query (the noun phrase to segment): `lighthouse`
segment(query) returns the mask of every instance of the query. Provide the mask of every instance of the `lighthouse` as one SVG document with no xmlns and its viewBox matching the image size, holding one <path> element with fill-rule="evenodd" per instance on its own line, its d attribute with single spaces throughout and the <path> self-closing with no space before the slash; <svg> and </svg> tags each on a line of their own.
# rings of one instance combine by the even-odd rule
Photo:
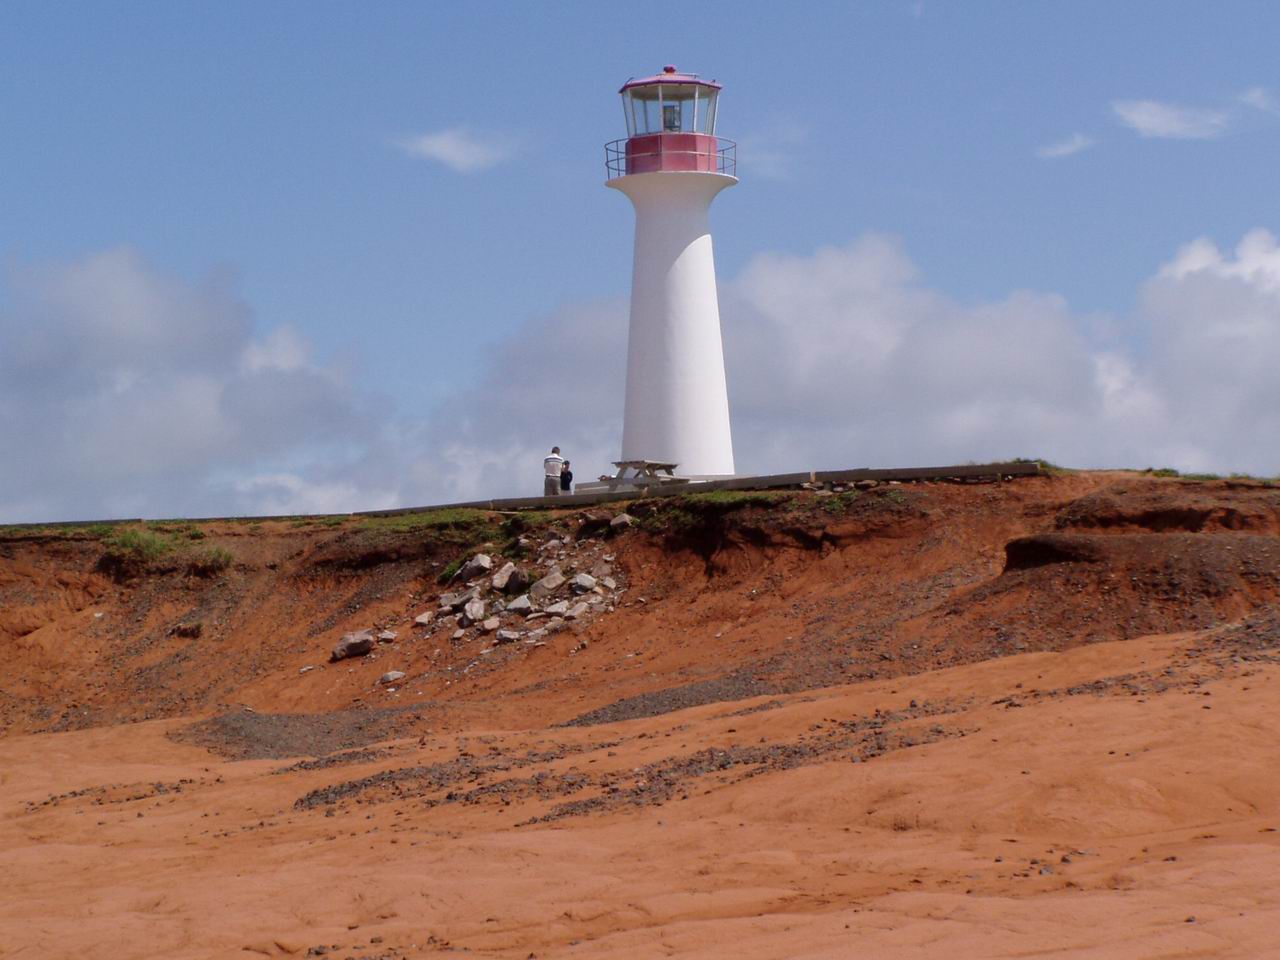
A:
<svg viewBox="0 0 1280 960">
<path fill-rule="evenodd" d="M 737 183 L 735 144 L 715 136 L 720 85 L 666 66 L 660 75 L 627 81 L 620 89 L 628 137 L 606 144 L 607 185 L 630 198 L 636 215 L 621 462 L 673 463 L 680 476 L 690 478 L 724 477 L 735 473 L 709 213 L 710 204 L 720 191 Z"/>
</svg>

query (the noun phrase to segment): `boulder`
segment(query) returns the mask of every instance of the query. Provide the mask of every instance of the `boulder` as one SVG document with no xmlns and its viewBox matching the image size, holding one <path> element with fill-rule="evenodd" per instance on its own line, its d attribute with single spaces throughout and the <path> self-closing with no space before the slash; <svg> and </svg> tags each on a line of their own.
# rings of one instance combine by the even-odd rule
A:
<svg viewBox="0 0 1280 960">
<path fill-rule="evenodd" d="M 487 607 L 484 601 L 477 598 L 469 600 L 463 608 L 463 625 L 465 626 L 475 622 L 479 622 L 486 619 Z"/>
<path fill-rule="evenodd" d="M 597 584 L 596 578 L 586 573 L 578 573 L 571 579 L 571 589 L 576 594 L 581 594 L 594 590 Z"/>
<path fill-rule="evenodd" d="M 611 531 L 615 533 L 620 532 L 635 525 L 636 521 L 630 514 L 623 512 L 613 517 L 609 524 Z"/>
<path fill-rule="evenodd" d="M 550 597 L 567 581 L 558 567 L 553 567 L 550 572 L 532 585 L 529 592 L 532 599 L 536 601 L 541 601 Z"/>
<path fill-rule="evenodd" d="M 493 567 L 493 560 L 488 554 L 478 553 L 462 565 L 455 575 L 453 579 L 460 582 L 467 582 L 477 577 L 490 573 Z"/>
<path fill-rule="evenodd" d="M 562 616 L 566 614 L 569 609 L 568 601 L 563 600 L 550 604 L 545 609 L 545 613 L 552 616 Z"/>
<path fill-rule="evenodd" d="M 415 617 L 413 622 L 417 625 L 422 626 L 430 626 L 433 622 L 436 615 L 432 612 L 428 611 L 420 614 Z"/>
<path fill-rule="evenodd" d="M 407 675 L 402 671 L 394 670 L 386 673 L 381 676 L 379 682 L 382 684 L 388 684 L 397 682 L 404 679 Z"/>
<path fill-rule="evenodd" d="M 506 613 L 529 614 L 533 612 L 532 602 L 527 594 L 523 594 L 510 602 L 505 609 Z"/>
<path fill-rule="evenodd" d="M 477 586 L 464 591 L 444 594 L 439 598 L 440 608 L 455 611 L 462 609 L 470 601 L 479 597 L 480 593 Z"/>
<path fill-rule="evenodd" d="M 353 657 L 363 656 L 372 650 L 374 641 L 371 630 L 366 630 L 344 635 L 331 652 L 330 661 L 334 662 Z"/>
<path fill-rule="evenodd" d="M 509 579 L 516 570 L 516 565 L 509 561 L 502 566 L 492 577 L 491 584 L 494 591 L 501 592 L 505 592 Z"/>
<path fill-rule="evenodd" d="M 517 567 L 507 581 L 505 588 L 505 592 L 509 594 L 519 594 L 525 592 L 533 581 L 528 570 L 522 567 Z"/>
<path fill-rule="evenodd" d="M 495 636 L 497 644 L 513 643 L 523 635 L 520 632 L 507 629 L 498 629 Z"/>
<path fill-rule="evenodd" d="M 566 619 L 573 620 L 579 619 L 589 611 L 589 605 L 583 602 L 579 602 L 569 609 L 565 614 Z"/>
</svg>

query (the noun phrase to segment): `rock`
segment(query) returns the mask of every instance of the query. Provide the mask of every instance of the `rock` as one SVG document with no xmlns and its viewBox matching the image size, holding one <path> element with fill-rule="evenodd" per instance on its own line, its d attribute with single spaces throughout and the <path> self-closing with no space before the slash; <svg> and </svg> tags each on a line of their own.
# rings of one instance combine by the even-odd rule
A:
<svg viewBox="0 0 1280 960">
<path fill-rule="evenodd" d="M 465 630 L 461 629 L 456 629 L 450 638 L 454 641 L 458 641 L 464 638 L 465 634 Z"/>
<path fill-rule="evenodd" d="M 562 600 L 549 605 L 545 609 L 545 613 L 552 616 L 560 616 L 566 614 L 569 608 L 568 601 Z"/>
<path fill-rule="evenodd" d="M 620 532 L 635 525 L 636 521 L 634 517 L 627 513 L 623 512 L 613 517 L 610 523 L 610 529 L 614 532 Z"/>
<path fill-rule="evenodd" d="M 505 592 L 510 578 L 515 572 L 517 568 L 514 563 L 509 561 L 502 566 L 493 576 L 491 582 L 493 590 L 500 592 Z"/>
<path fill-rule="evenodd" d="M 863 491 L 872 489 L 877 486 L 877 482 L 873 480 L 859 480 L 854 483 L 854 487 L 858 490 Z"/>
<path fill-rule="evenodd" d="M 504 590 L 507 594 L 519 594 L 525 592 L 530 586 L 532 579 L 527 569 L 521 567 L 517 567 L 506 582 Z"/>
<path fill-rule="evenodd" d="M 477 577 L 487 574 L 492 570 L 493 564 L 492 558 L 488 555 L 483 553 L 478 553 L 461 566 L 453 579 L 460 582 L 467 582 Z"/>
<path fill-rule="evenodd" d="M 382 630 L 377 635 L 377 639 L 379 643 L 393 643 L 397 638 L 397 634 L 395 631 L 387 630 Z"/>
<path fill-rule="evenodd" d="M 366 630 L 344 635 L 331 652 L 330 661 L 334 662 L 353 657 L 363 656 L 371 651 L 373 647 L 372 631 Z"/>
<path fill-rule="evenodd" d="M 418 615 L 414 619 L 414 623 L 420 626 L 430 626 L 433 622 L 436 615 L 432 612 L 428 611 Z"/>
<path fill-rule="evenodd" d="M 602 560 L 595 563 L 590 569 L 591 575 L 598 579 L 612 576 L 614 571 L 611 563 Z"/>
<path fill-rule="evenodd" d="M 500 625 L 500 621 L 498 617 L 493 617 L 484 620 L 481 624 L 481 630 L 486 633 L 497 631 Z"/>
<path fill-rule="evenodd" d="M 406 674 L 402 671 L 394 670 L 383 674 L 380 678 L 379 683 L 384 684 L 394 683 L 405 678 Z"/>
<path fill-rule="evenodd" d="M 531 586 L 529 594 L 534 601 L 542 601 L 554 594 L 567 580 L 558 567 L 553 567 L 551 571 Z"/>
<path fill-rule="evenodd" d="M 519 639 L 522 635 L 520 632 L 507 629 L 499 629 L 496 633 L 496 643 L 501 644 L 512 643 Z"/>
<path fill-rule="evenodd" d="M 471 623 L 480 622 L 486 618 L 487 606 L 484 601 L 477 598 L 469 600 L 463 608 L 463 625 L 465 626 Z"/>
<path fill-rule="evenodd" d="M 571 582 L 571 588 L 575 594 L 580 594 L 592 591 L 596 586 L 597 582 L 595 578 L 586 573 L 578 573 L 573 578 Z"/>
<path fill-rule="evenodd" d="M 579 619 L 589 611 L 589 604 L 580 601 L 567 611 L 565 615 L 566 619 L 573 620 Z"/>
<path fill-rule="evenodd" d="M 531 631 L 525 639 L 525 643 L 538 643 L 546 634 L 546 630 L 540 628 Z"/>
<path fill-rule="evenodd" d="M 441 608 L 456 611 L 461 609 L 470 601 L 479 597 L 479 590 L 476 586 L 467 590 L 443 595 L 439 598 Z"/>
<path fill-rule="evenodd" d="M 605 589 L 611 591 L 616 590 L 617 584 L 615 580 L 611 577 L 605 576 L 600 582 Z"/>
<path fill-rule="evenodd" d="M 299 668 L 299 674 L 301 675 L 316 669 L 318 668 L 314 665 L 307 665 Z"/>
<path fill-rule="evenodd" d="M 526 593 L 509 602 L 504 611 L 508 613 L 527 614 L 533 613 L 533 607 L 530 598 Z"/>
</svg>

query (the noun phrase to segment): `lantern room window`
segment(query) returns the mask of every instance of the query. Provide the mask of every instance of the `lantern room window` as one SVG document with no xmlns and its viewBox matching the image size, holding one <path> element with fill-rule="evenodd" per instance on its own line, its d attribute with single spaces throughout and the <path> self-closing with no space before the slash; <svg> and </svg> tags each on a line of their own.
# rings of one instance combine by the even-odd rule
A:
<svg viewBox="0 0 1280 960">
<path fill-rule="evenodd" d="M 667 133 L 692 133 L 715 135 L 716 107 L 719 91 L 718 85 L 699 81 L 695 76 L 675 74 L 672 70 L 663 75 L 647 80 L 631 82 L 621 90 L 628 137 Z"/>
</svg>

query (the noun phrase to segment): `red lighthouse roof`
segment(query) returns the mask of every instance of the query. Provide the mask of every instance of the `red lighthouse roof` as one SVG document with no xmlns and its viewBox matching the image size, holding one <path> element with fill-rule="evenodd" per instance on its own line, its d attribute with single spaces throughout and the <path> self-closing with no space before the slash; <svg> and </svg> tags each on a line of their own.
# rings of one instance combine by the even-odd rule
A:
<svg viewBox="0 0 1280 960">
<path fill-rule="evenodd" d="M 717 90 L 721 89 L 721 85 L 714 81 L 701 80 L 696 74 L 679 73 L 674 65 L 666 65 L 662 73 L 648 77 L 628 80 L 620 89 L 620 93 L 632 88 L 660 84 L 678 84 L 685 85 L 692 84 L 712 88 Z"/>
</svg>

